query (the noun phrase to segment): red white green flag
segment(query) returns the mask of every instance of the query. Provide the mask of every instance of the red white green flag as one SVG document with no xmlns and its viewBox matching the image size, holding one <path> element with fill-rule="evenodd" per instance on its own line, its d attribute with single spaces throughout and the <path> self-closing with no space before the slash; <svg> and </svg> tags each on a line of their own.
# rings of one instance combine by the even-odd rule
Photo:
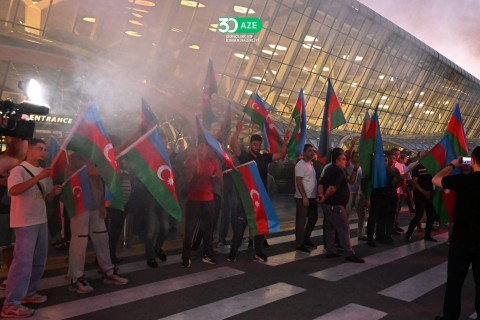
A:
<svg viewBox="0 0 480 320">
<path fill-rule="evenodd" d="M 120 187 L 119 170 L 116 160 L 116 156 L 112 144 L 100 118 L 95 104 L 90 104 L 86 109 L 81 117 L 79 118 L 70 132 L 63 145 L 66 145 L 66 149 L 76 152 L 86 157 L 95 163 L 101 176 L 112 195 L 112 199 L 109 206 L 123 211 L 123 204 Z"/>
<path fill-rule="evenodd" d="M 124 157 L 128 165 L 132 171 L 162 207 L 167 212 L 179 222 L 182 216 L 182 212 L 178 202 L 172 168 L 169 158 L 162 139 L 159 134 L 157 125 L 119 154 L 119 158 Z"/>
<path fill-rule="evenodd" d="M 295 122 L 295 126 L 292 132 L 292 134 L 287 146 L 287 150 L 288 158 L 291 160 L 297 159 L 303 152 L 303 148 L 306 140 L 306 110 L 304 98 L 303 89 L 301 89 L 294 109 L 291 116 L 293 122 Z"/>
<path fill-rule="evenodd" d="M 72 217 L 77 214 L 81 214 L 92 209 L 92 197 L 89 180 L 88 173 L 86 166 L 84 166 L 78 170 L 70 177 L 64 183 L 62 192 L 64 204 L 70 217 Z"/>
<path fill-rule="evenodd" d="M 323 165 L 330 162 L 331 146 L 331 139 L 330 139 L 332 130 L 346 123 L 339 99 L 335 92 L 330 80 L 331 79 L 327 79 L 328 85 L 321 130 L 320 133 L 320 137 L 318 149 L 319 153 L 319 162 Z"/>
</svg>

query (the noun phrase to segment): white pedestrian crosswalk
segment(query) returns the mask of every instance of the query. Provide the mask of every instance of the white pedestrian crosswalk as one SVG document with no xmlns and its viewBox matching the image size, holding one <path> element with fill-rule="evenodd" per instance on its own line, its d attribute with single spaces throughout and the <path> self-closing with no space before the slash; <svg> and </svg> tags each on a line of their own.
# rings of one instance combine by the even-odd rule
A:
<svg viewBox="0 0 480 320">
<path fill-rule="evenodd" d="M 196 271 L 193 267 L 189 269 L 181 269 L 185 274 L 141 285 L 120 287 L 116 291 L 89 296 L 71 296 L 79 299 L 37 308 L 34 319 L 60 319 L 85 316 L 131 303 L 159 296 L 164 302 L 168 295 L 183 289 L 194 290 L 198 286 L 213 283 L 227 286 L 235 278 L 255 276 L 250 267 L 245 267 L 246 261 L 231 263 L 220 261 L 219 265 L 205 271 Z M 435 236 L 438 242 L 417 241 L 392 247 L 381 246 L 367 251 L 376 251 L 372 254 L 360 256 L 366 260 L 365 264 L 347 263 L 342 259 L 335 263 L 336 259 L 328 260 L 331 267 L 322 267 L 315 258 L 325 253 L 322 245 L 308 255 L 294 251 L 294 233 L 282 236 L 269 238 L 269 242 L 273 247 L 278 246 L 279 250 L 271 250 L 277 254 L 270 254 L 267 264 L 261 264 L 257 267 L 267 272 L 278 270 L 283 266 L 294 267 L 294 262 L 311 260 L 320 265 L 318 270 L 312 269 L 303 275 L 324 280 L 332 284 L 375 268 L 392 268 L 400 260 L 433 248 L 446 242 L 448 237 L 447 232 Z M 305 283 L 285 282 L 279 278 L 258 286 L 254 282 L 240 289 L 233 294 L 203 305 L 194 305 L 189 307 L 187 303 L 181 304 L 180 311 L 166 312 L 162 314 L 163 319 L 223 319 L 240 315 L 248 311 L 260 310 L 280 301 L 287 301 L 312 290 Z M 379 299 L 391 299 L 409 303 L 415 302 L 446 283 L 446 254 L 442 262 L 407 278 L 397 277 L 396 282 L 388 287 L 376 289 Z M 389 310 L 363 301 L 345 301 L 345 306 L 331 310 L 323 306 L 313 309 L 308 319 L 323 320 L 375 320 L 388 317 Z M 55 290 L 59 287 L 66 287 L 69 283 L 64 276 L 53 276 L 41 280 L 41 290 Z M 143 259 L 139 261 L 120 265 L 121 273 L 132 279 L 136 273 L 143 271 L 147 267 Z M 179 264 L 180 255 L 170 255 L 166 263 L 161 263 L 161 268 L 174 264 Z M 98 279 L 101 275 L 95 270 L 90 270 L 86 274 L 89 279 Z M 315 230 L 311 237 L 318 237 L 322 235 L 322 230 Z M 354 236 L 351 240 L 354 246 L 361 245 Z M 440 299 L 437 310 L 440 315 L 442 306 Z M 291 250 L 281 244 L 291 244 Z M 350 228 L 355 229 L 357 224 L 352 224 Z M 470 318 L 474 319 L 476 315 L 471 313 Z M 332 268 L 331 260 L 336 264 Z M 323 286 L 322 282 L 318 282 L 318 286 Z"/>
</svg>

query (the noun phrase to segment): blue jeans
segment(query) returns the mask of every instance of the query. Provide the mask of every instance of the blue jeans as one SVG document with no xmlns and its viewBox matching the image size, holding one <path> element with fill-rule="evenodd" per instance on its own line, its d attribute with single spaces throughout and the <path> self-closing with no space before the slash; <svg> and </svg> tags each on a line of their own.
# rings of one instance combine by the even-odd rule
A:
<svg viewBox="0 0 480 320">
<path fill-rule="evenodd" d="M 48 225 L 46 223 L 31 226 L 14 228 L 16 240 L 14 248 L 14 258 L 8 274 L 6 294 L 4 305 L 17 305 L 21 304 L 21 299 L 36 293 L 38 289 L 39 283 L 45 268 L 48 252 Z"/>
</svg>

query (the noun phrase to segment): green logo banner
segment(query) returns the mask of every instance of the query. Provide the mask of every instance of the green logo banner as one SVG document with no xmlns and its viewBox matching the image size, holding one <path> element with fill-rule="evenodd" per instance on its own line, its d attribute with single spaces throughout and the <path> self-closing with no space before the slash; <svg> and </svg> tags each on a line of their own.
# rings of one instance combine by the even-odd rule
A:
<svg viewBox="0 0 480 320">
<path fill-rule="evenodd" d="M 262 22 L 259 18 L 253 17 L 218 17 L 218 32 L 223 33 L 248 34 L 252 34 L 260 32 L 262 28 Z"/>
</svg>

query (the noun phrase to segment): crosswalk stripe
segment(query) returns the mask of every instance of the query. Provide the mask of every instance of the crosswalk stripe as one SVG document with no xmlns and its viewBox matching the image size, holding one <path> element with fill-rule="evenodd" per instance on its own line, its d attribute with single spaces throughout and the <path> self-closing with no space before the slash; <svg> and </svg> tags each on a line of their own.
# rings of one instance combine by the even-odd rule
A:
<svg viewBox="0 0 480 320">
<path fill-rule="evenodd" d="M 332 311 L 324 315 L 314 319 L 315 320 L 376 320 L 381 319 L 387 315 L 385 312 L 352 303 L 350 303 L 338 309 Z"/>
<path fill-rule="evenodd" d="M 306 291 L 305 289 L 281 282 L 224 299 L 205 305 L 182 312 L 161 319 L 164 320 L 172 320 L 177 319 L 186 320 L 190 319 L 195 320 L 208 320 L 213 318 L 218 319 L 225 319 L 262 306 Z"/>
<path fill-rule="evenodd" d="M 351 263 L 346 263 L 330 268 L 309 274 L 312 276 L 329 281 L 337 281 L 368 270 L 391 262 L 405 257 L 412 254 L 431 248 L 447 241 L 448 237 L 448 233 L 444 233 L 433 237 L 439 241 L 437 242 L 433 242 L 419 241 L 404 245 L 385 251 L 366 257 L 364 257 L 365 263 L 361 264 Z"/>
<path fill-rule="evenodd" d="M 243 274 L 245 273 L 239 270 L 227 267 L 220 267 L 211 270 L 190 274 L 183 276 L 169 279 L 108 293 L 90 297 L 43 308 L 37 309 L 35 313 L 36 319 L 63 319 L 77 316 L 105 309 L 164 294 L 202 284 Z"/>
<path fill-rule="evenodd" d="M 411 302 L 419 297 L 440 286 L 446 282 L 447 276 L 447 261 L 414 276 L 396 284 L 379 292 L 379 294 L 397 299 L 408 302 Z"/>
</svg>

